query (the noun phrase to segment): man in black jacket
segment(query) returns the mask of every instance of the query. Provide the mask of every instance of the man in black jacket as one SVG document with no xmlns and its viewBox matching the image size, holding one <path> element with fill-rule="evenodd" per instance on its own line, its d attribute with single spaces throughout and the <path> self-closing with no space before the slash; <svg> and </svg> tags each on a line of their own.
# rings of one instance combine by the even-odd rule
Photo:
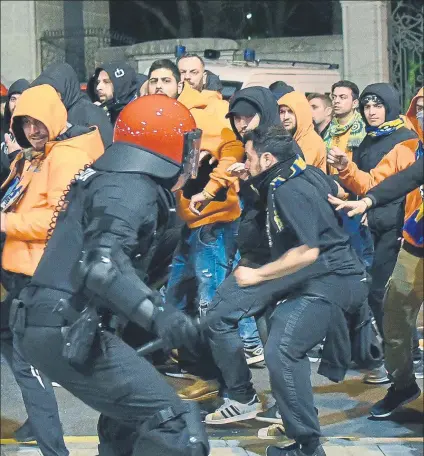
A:
<svg viewBox="0 0 424 456">
<path fill-rule="evenodd" d="M 21 294 L 11 312 L 11 325 L 28 360 L 77 397 L 101 413 L 98 429 L 100 442 L 99 456 L 143 455 L 168 456 L 207 456 L 209 452 L 208 440 L 195 405 L 183 403 L 172 389 L 146 360 L 137 356 L 136 352 L 115 335 L 105 329 L 100 316 L 111 312 L 161 336 L 167 348 L 180 347 L 179 340 L 189 345 L 196 340 L 197 330 L 189 318 L 175 309 L 163 309 L 160 296 L 148 288 L 140 278 L 141 260 L 145 271 L 154 246 L 165 225 L 164 214 L 158 209 L 166 203 L 166 193 L 185 184 L 186 180 L 197 170 L 198 142 L 201 136 L 189 111 L 175 100 L 160 95 L 139 98 L 122 111 L 115 126 L 115 141 L 94 164 L 79 175 L 62 201 L 55 228 L 29 286 Z M 144 121 L 146 128 L 139 128 Z"/>
<path fill-rule="evenodd" d="M 361 94 L 359 101 L 359 106 L 362 117 L 366 125 L 367 135 L 353 154 L 352 160 L 359 170 L 368 173 L 378 166 L 383 158 L 402 143 L 408 140 L 418 138 L 414 132 L 405 127 L 404 123 L 400 116 L 401 109 L 399 92 L 391 85 L 387 83 L 378 83 L 367 86 Z M 374 315 L 379 332 L 383 337 L 383 302 L 387 284 L 395 266 L 399 251 L 404 219 L 404 212 L 405 198 L 402 197 L 386 205 L 371 210 L 368 214 L 368 223 L 374 242 L 374 259 L 370 272 L 372 279 L 372 283 L 369 296 L 369 305 Z M 340 182 L 348 188 L 352 187 L 350 171 L 346 154 L 335 147 L 328 155 L 328 162 L 338 169 Z M 374 384 L 385 383 L 389 382 L 385 369 L 383 365 L 364 376 L 364 382 Z"/>
<path fill-rule="evenodd" d="M 113 128 L 104 112 L 96 106 L 93 105 L 84 93 L 80 89 L 80 85 L 77 75 L 72 67 L 66 63 L 59 63 L 53 64 L 48 67 L 32 82 L 31 87 L 46 84 L 51 86 L 59 93 L 68 113 L 68 122 L 73 125 L 90 126 L 98 126 L 105 148 L 112 144 Z"/>
<path fill-rule="evenodd" d="M 87 86 L 87 93 L 92 101 L 106 111 L 113 126 L 119 114 L 124 107 L 138 96 L 136 91 L 141 88 L 139 84 L 140 80 L 135 70 L 127 62 L 117 62 L 115 63 L 104 63 L 101 67 L 97 67 L 93 75 L 89 80 Z"/>
<path fill-rule="evenodd" d="M 239 290 L 228 281 L 219 288 L 208 312 L 210 345 L 228 388 L 228 400 L 205 420 L 208 424 L 220 424 L 252 418 L 258 413 L 254 401 L 255 395 L 248 370 L 242 369 L 243 360 L 239 344 L 234 336 L 233 323 L 243 316 L 255 314 L 285 297 L 276 308 L 271 319 L 271 328 L 265 351 L 265 359 L 270 372 L 271 385 L 288 437 L 296 441 L 295 445 L 286 448 L 268 447 L 267 456 L 319 456 L 326 455 L 319 441 L 321 434 L 317 415 L 314 409 L 309 363 L 306 352 L 320 342 L 334 326 L 343 326 L 344 314 L 357 311 L 367 294 L 367 287 L 364 268 L 350 246 L 348 237 L 327 200 L 327 194 L 338 194 L 337 184 L 319 170 L 308 166 L 296 152 L 293 140 L 280 126 L 263 131 L 259 128 L 245 135 L 247 159 L 246 168 L 253 177 L 248 181 L 258 192 L 261 202 L 267 209 L 267 232 L 273 260 L 258 268 L 239 266 L 233 274 Z M 221 304 L 229 302 L 226 293 L 232 293 L 233 305 L 224 309 Z M 238 377 L 234 376 L 234 366 L 240 366 Z M 349 338 L 338 343 L 348 345 Z M 228 364 L 233 367 L 228 376 Z M 227 357 L 225 364 L 222 353 Z"/>
</svg>

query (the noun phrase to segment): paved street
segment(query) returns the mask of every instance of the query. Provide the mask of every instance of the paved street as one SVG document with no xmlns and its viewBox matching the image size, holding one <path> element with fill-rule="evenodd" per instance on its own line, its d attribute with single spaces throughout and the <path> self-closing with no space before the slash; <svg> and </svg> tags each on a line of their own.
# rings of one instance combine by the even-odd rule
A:
<svg viewBox="0 0 424 456">
<path fill-rule="evenodd" d="M 340 384 L 333 384 L 316 374 L 318 364 L 312 364 L 312 378 L 320 415 L 320 420 L 325 438 L 325 447 L 328 456 L 423 456 L 423 396 L 398 412 L 391 421 L 375 421 L 369 419 L 368 410 L 373 403 L 384 396 L 387 385 L 379 386 L 364 385 L 360 380 L 362 373 L 355 371 L 350 371 L 346 381 Z M 61 388 L 56 388 L 56 395 L 58 400 L 67 443 L 72 456 L 96 456 L 96 429 L 97 413 L 90 409 Z M 7 365 L 2 363 L 1 376 L 1 420 L 2 456 L 34 456 L 42 454 L 33 446 L 16 446 L 16 442 L 10 439 L 14 430 L 25 420 L 26 416 L 19 391 Z M 258 440 L 257 435 L 258 429 L 264 426 L 260 422 L 251 421 L 216 427 L 207 427 L 212 443 L 212 456 L 249 455 L 263 456 L 267 445 L 275 444 L 276 440 Z M 253 369 L 254 383 L 264 403 L 269 403 L 270 393 L 267 369 Z M 188 386 L 187 381 L 180 381 L 179 385 Z M 214 404 L 202 404 L 206 409 Z M 287 443 L 280 439 L 281 444 Z M 423 384 L 419 381 L 421 389 Z"/>
</svg>

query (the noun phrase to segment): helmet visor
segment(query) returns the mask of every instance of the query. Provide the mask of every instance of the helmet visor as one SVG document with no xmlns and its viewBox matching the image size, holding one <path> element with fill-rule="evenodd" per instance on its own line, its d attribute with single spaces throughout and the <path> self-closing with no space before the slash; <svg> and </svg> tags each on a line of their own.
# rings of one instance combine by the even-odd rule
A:
<svg viewBox="0 0 424 456">
<path fill-rule="evenodd" d="M 181 171 L 177 183 L 173 186 L 172 191 L 181 190 L 189 179 L 195 179 L 197 176 L 199 167 L 200 147 L 202 134 L 202 130 L 196 129 L 184 134 L 184 142 L 183 161 L 181 167 Z"/>
</svg>

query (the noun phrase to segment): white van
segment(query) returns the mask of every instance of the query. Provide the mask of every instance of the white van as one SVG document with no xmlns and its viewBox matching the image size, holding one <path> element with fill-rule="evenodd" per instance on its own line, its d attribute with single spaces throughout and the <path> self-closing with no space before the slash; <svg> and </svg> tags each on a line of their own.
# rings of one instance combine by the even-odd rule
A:
<svg viewBox="0 0 424 456">
<path fill-rule="evenodd" d="M 329 94 L 333 83 L 340 81 L 341 77 L 337 65 L 308 62 L 304 62 L 271 60 L 258 60 L 254 62 L 238 61 L 222 61 L 205 59 L 205 65 L 206 69 L 219 76 L 223 86 L 223 95 L 225 99 L 230 98 L 238 89 L 254 86 L 261 86 L 268 87 L 273 83 L 277 81 L 283 81 L 287 84 L 292 86 L 297 91 L 307 94 L 316 92 Z"/>
</svg>

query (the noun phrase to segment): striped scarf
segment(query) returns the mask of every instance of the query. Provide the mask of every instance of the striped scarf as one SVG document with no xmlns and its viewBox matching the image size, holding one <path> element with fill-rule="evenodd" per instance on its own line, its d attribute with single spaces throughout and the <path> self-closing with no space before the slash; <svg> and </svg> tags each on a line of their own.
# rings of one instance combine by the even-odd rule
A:
<svg viewBox="0 0 424 456">
<path fill-rule="evenodd" d="M 405 125 L 403 120 L 401 118 L 397 118 L 397 119 L 390 121 L 385 122 L 377 127 L 367 126 L 366 129 L 367 134 L 372 137 L 376 137 L 387 136 L 391 134 L 395 131 L 401 128 Z"/>
<path fill-rule="evenodd" d="M 323 139 L 326 145 L 328 152 L 331 148 L 333 137 L 341 136 L 345 134 L 349 131 L 349 136 L 347 144 L 347 149 L 352 150 L 357 147 L 358 147 L 365 137 L 366 136 L 365 125 L 359 112 L 355 111 L 349 122 L 344 125 L 340 125 L 336 117 L 334 117 L 330 123 L 329 127 L 326 132 Z"/>
</svg>

